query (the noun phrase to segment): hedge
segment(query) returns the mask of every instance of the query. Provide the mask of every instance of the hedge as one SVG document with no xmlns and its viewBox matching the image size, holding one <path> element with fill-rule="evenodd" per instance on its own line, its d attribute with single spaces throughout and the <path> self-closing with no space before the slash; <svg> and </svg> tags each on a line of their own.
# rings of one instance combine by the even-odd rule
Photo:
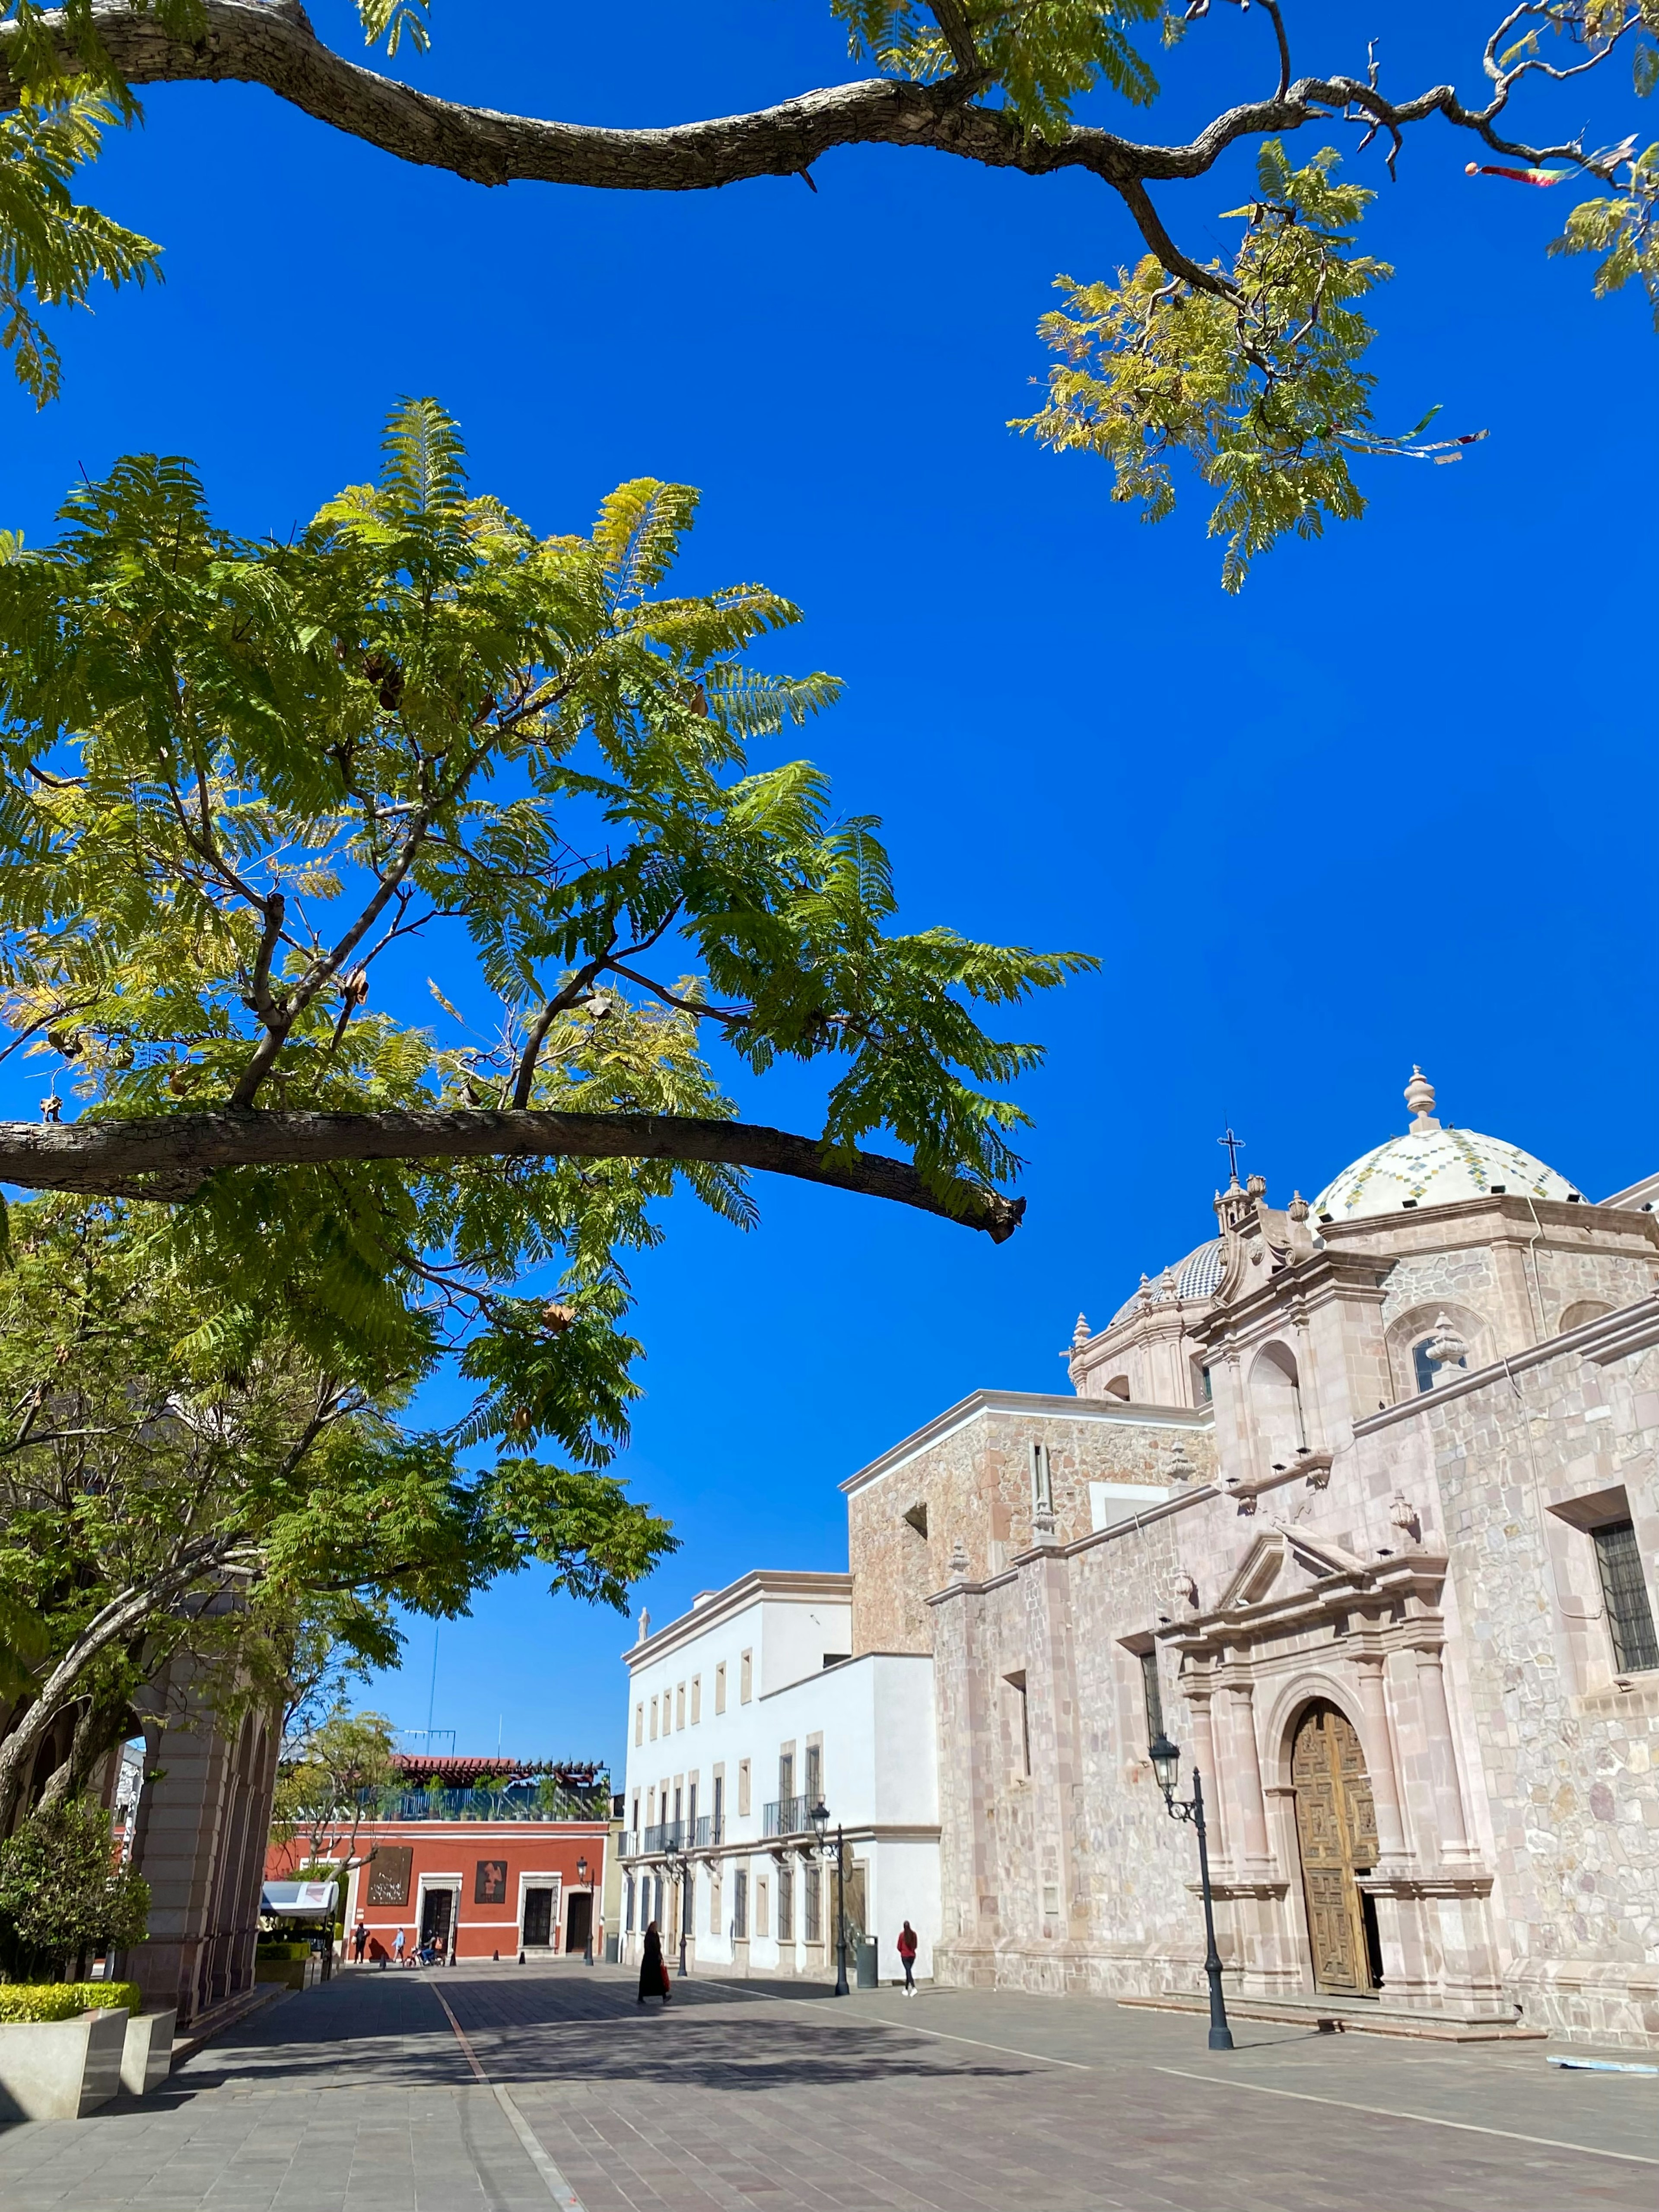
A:
<svg viewBox="0 0 1659 2212">
<path fill-rule="evenodd" d="M 71 2019 L 89 2009 L 125 2009 L 135 2015 L 142 2009 L 142 1994 L 137 1984 L 98 1981 L 45 1984 L 0 1984 L 0 2024 L 20 2022 L 47 2022 Z"/>
<path fill-rule="evenodd" d="M 256 1960 L 260 1962 L 300 1960 L 311 1955 L 310 1941 L 269 1940 L 260 1939 L 256 1947 Z"/>
</svg>

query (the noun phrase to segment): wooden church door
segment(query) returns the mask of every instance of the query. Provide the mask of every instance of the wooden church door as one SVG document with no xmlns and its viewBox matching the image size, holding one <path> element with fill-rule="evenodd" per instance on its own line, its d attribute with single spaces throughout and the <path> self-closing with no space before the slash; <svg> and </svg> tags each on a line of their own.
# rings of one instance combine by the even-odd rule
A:
<svg viewBox="0 0 1659 2212">
<path fill-rule="evenodd" d="M 1321 1703 L 1310 1707 L 1298 1723 L 1292 1750 L 1292 1775 L 1306 1909 L 1316 1990 L 1330 1994 L 1364 1995 L 1375 1989 L 1363 1898 L 1354 1877 L 1375 1866 L 1377 1851 L 1375 1810 L 1362 1747 L 1352 1726 L 1333 1705 Z"/>
</svg>

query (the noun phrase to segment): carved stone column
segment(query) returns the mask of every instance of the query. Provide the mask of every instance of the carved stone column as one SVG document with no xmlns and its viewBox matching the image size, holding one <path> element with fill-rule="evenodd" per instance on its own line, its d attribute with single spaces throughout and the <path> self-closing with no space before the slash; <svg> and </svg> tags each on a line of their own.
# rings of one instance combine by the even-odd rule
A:
<svg viewBox="0 0 1659 2212">
<path fill-rule="evenodd" d="M 1453 1742 L 1451 1723 L 1444 1682 L 1442 1647 L 1437 1644 L 1415 1648 L 1419 1697 L 1428 1753 L 1428 1764 L 1435 1807 L 1440 1856 L 1445 1861 L 1462 1862 L 1472 1856 Z"/>
<path fill-rule="evenodd" d="M 1258 1747 L 1254 1723 L 1252 1684 L 1236 1680 L 1226 1686 L 1226 1717 L 1233 1801 L 1239 1816 L 1243 1858 L 1241 1871 L 1249 1874 L 1270 1869 L 1273 1860 L 1267 1828 Z"/>
<path fill-rule="evenodd" d="M 1384 1660 L 1381 1654 L 1357 1654 L 1353 1661 L 1364 1726 L 1364 1746 L 1369 1778 L 1376 1819 L 1380 1863 L 1384 1868 L 1402 1863 L 1407 1855 L 1390 1733 L 1388 1723 L 1383 1676 Z"/>
<path fill-rule="evenodd" d="M 1213 1686 L 1206 1673 L 1188 1680 L 1184 1692 L 1192 1714 L 1194 1738 L 1193 1761 L 1202 1778 L 1211 1852 L 1215 1861 L 1224 1861 L 1228 1853 L 1227 1823 L 1224 1819 L 1218 1776 L 1211 1709 Z"/>
</svg>

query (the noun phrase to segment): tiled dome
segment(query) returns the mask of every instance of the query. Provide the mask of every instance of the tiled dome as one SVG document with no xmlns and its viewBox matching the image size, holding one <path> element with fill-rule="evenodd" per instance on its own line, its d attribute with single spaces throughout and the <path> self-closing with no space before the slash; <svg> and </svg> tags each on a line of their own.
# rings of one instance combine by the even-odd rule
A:
<svg viewBox="0 0 1659 2212">
<path fill-rule="evenodd" d="M 1188 1303 L 1210 1298 L 1219 1282 L 1222 1270 L 1223 1240 L 1218 1237 L 1203 1243 L 1157 1278 L 1144 1279 L 1141 1288 L 1114 1314 L 1112 1326 L 1129 1315 L 1143 1295 L 1151 1303 L 1167 1301 L 1171 1297 Z"/>
<path fill-rule="evenodd" d="M 1577 1194 L 1563 1177 L 1518 1146 L 1468 1130 L 1444 1127 L 1431 1117 L 1433 1091 L 1416 1068 L 1405 1096 L 1415 1115 L 1408 1132 L 1385 1141 L 1336 1176 L 1311 1204 L 1314 1227 L 1326 1215 L 1337 1221 L 1397 1213 L 1410 1201 L 1421 1207 L 1448 1204 L 1486 1195 L 1496 1188 L 1512 1194 L 1563 1200 Z"/>
</svg>

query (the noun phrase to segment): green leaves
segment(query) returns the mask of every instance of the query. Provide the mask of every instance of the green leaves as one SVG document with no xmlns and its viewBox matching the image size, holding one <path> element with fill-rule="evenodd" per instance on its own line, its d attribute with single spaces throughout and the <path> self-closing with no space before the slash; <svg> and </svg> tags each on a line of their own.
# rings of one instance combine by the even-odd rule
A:
<svg viewBox="0 0 1659 2212">
<path fill-rule="evenodd" d="M 1091 450 L 1113 465 L 1115 500 L 1141 502 L 1146 520 L 1162 520 L 1176 506 L 1172 461 L 1184 454 L 1218 494 L 1209 532 L 1227 538 L 1223 586 L 1237 592 L 1253 558 L 1287 532 L 1316 538 L 1328 518 L 1354 520 L 1365 506 L 1349 465 L 1357 454 L 1453 460 L 1469 437 L 1425 445 L 1419 428 L 1397 438 L 1372 427 L 1373 376 L 1358 366 L 1375 332 L 1354 304 L 1393 273 L 1386 263 L 1352 252 L 1352 233 L 1373 193 L 1334 181 L 1340 156 L 1328 148 L 1294 171 L 1278 142 L 1269 142 L 1258 158 L 1259 200 L 1231 214 L 1246 224 L 1243 241 L 1229 270 L 1212 262 L 1212 289 L 1182 283 L 1149 256 L 1115 286 L 1057 279 L 1068 307 L 1043 319 L 1039 329 L 1062 361 L 1049 372 L 1046 406 L 1017 425 L 1056 451 Z"/>
<path fill-rule="evenodd" d="M 1622 193 L 1581 202 L 1568 216 L 1563 234 L 1548 244 L 1550 256 L 1594 254 L 1601 257 L 1593 281 L 1595 297 L 1605 298 L 1634 279 L 1641 283 L 1653 307 L 1655 327 L 1659 330 L 1659 142 L 1628 160 L 1628 185 Z M 1638 90 L 1645 92 L 1659 70 L 1659 57 L 1654 49 L 1645 49 L 1656 64 L 1638 78 Z"/>
<path fill-rule="evenodd" d="M 111 1820 L 106 1808 L 84 1800 L 36 1811 L 0 1844 L 0 1960 L 11 1978 L 70 1966 L 78 1954 L 105 1946 L 129 1947 L 144 1937 L 150 1901 L 149 1886 L 134 1869 L 112 1866 Z"/>
<path fill-rule="evenodd" d="M 430 36 L 426 20 L 428 0 L 358 0 L 358 11 L 368 46 L 384 45 L 389 58 L 397 56 L 404 36 L 422 54 L 429 50 Z"/>
<path fill-rule="evenodd" d="M 15 112 L 0 118 L 0 347 L 10 353 L 16 378 L 40 407 L 58 395 L 62 361 L 36 310 L 59 305 L 86 306 L 93 283 L 100 277 L 114 287 L 160 276 L 158 246 L 71 198 L 70 185 L 78 169 L 97 158 L 101 129 L 117 116 L 109 100 L 93 90 L 53 80 L 44 91 L 26 86 Z"/>
<path fill-rule="evenodd" d="M 925 82 L 960 73 L 962 64 L 946 32 L 953 21 L 977 59 L 975 75 L 987 89 L 993 87 L 1026 129 L 1052 142 L 1064 136 L 1078 98 L 1103 83 L 1133 104 L 1146 105 L 1158 94 L 1158 82 L 1126 27 L 1158 22 L 1164 14 L 1164 0 L 1118 0 L 1104 7 L 1095 0 L 962 0 L 953 7 L 927 7 L 915 0 L 831 0 L 832 13 L 848 27 L 852 54 L 872 58 L 886 74 Z"/>
</svg>

